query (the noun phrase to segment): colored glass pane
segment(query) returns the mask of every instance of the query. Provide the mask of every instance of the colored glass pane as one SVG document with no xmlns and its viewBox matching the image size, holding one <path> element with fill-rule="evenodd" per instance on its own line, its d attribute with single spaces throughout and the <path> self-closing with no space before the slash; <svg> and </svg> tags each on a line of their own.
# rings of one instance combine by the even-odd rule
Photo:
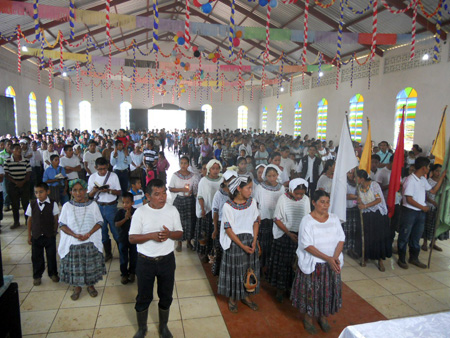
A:
<svg viewBox="0 0 450 338">
<path fill-rule="evenodd" d="M 317 139 L 324 140 L 326 139 L 327 125 L 327 112 L 328 104 L 327 99 L 323 98 L 319 101 L 318 105 L 317 116 L 317 124 L 316 133 Z"/>
<path fill-rule="evenodd" d="M 299 101 L 295 104 L 294 117 L 294 136 L 296 137 L 301 135 L 302 109 L 302 105 L 300 101 Z"/>
<path fill-rule="evenodd" d="M 397 98 L 395 118 L 394 139 L 393 143 L 395 149 L 396 146 L 399 132 L 399 130 L 402 117 L 403 108 L 405 105 L 405 121 L 404 142 L 405 150 L 411 150 L 414 143 L 414 135 L 416 114 L 417 100 L 417 94 L 416 90 L 411 87 L 408 87 L 398 93 Z"/>
<path fill-rule="evenodd" d="M 277 110 L 276 130 L 276 133 L 281 133 L 282 127 L 282 123 L 283 109 L 282 105 L 278 105 Z"/>
<path fill-rule="evenodd" d="M 356 94 L 350 101 L 349 125 L 352 140 L 359 142 L 361 142 L 362 128 L 363 121 L 364 99 L 362 95 Z"/>
</svg>

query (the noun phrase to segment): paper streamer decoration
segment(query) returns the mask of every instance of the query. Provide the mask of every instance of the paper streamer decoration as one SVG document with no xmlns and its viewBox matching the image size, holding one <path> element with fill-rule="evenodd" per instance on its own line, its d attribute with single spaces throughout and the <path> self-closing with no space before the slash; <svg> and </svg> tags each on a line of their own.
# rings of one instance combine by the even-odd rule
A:
<svg viewBox="0 0 450 338">
<path fill-rule="evenodd" d="M 20 75 L 21 71 L 21 42 L 19 30 L 17 30 L 17 38 L 18 54 L 18 72 Z M 20 26 L 19 27 L 20 29 Z"/>
<path fill-rule="evenodd" d="M 158 1 L 159 0 L 153 0 L 154 22 L 153 20 L 153 50 L 157 53 L 159 50 L 159 44 L 158 40 L 159 38 L 158 36 L 159 20 Z"/>
<path fill-rule="evenodd" d="M 435 44 L 433 52 L 433 61 L 434 63 L 438 63 L 439 62 L 440 46 L 441 23 L 441 21 L 442 16 L 441 9 L 439 6 L 438 12 L 436 25 Z"/>
<path fill-rule="evenodd" d="M 40 30 L 39 19 L 38 8 L 39 4 L 38 1 L 40 0 L 35 0 L 33 4 L 33 16 L 35 31 L 35 39 L 39 41 L 40 37 Z"/>
<path fill-rule="evenodd" d="M 411 43 L 410 60 L 413 60 L 415 55 L 416 34 L 416 26 L 418 7 L 418 0 L 412 0 L 412 2 L 414 2 L 413 12 L 412 23 L 412 33 L 411 31 L 412 38 Z"/>
<path fill-rule="evenodd" d="M 74 37 L 75 32 L 74 23 L 75 19 L 74 4 L 74 0 L 70 0 L 70 5 L 69 3 L 70 9 L 70 13 L 69 11 L 70 19 L 70 39 L 73 39 Z"/>
<path fill-rule="evenodd" d="M 190 26 L 190 7 L 189 1 L 191 0 L 186 0 L 186 4 L 185 23 L 185 49 L 188 50 L 190 49 L 190 43 L 191 39 L 189 26 Z"/>
<path fill-rule="evenodd" d="M 233 54 L 233 43 L 235 24 L 234 18 L 235 14 L 235 0 L 231 0 L 231 12 L 230 17 L 229 36 L 229 58 L 231 58 Z"/>
</svg>

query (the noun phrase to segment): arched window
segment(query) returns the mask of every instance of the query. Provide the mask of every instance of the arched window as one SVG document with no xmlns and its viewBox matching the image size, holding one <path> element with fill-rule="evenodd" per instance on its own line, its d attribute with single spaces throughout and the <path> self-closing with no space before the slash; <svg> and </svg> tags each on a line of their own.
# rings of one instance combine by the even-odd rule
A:
<svg viewBox="0 0 450 338">
<path fill-rule="evenodd" d="M 125 101 L 120 104 L 120 125 L 122 129 L 130 128 L 130 124 L 129 111 L 132 107 L 131 103 Z"/>
<path fill-rule="evenodd" d="M 37 133 L 38 131 L 37 111 L 36 96 L 34 92 L 31 92 L 29 95 L 29 104 L 30 116 L 30 120 L 31 132 L 33 133 Z"/>
<path fill-rule="evenodd" d="M 364 99 L 361 94 L 356 94 L 350 101 L 350 105 L 349 124 L 351 136 L 352 140 L 359 142 L 361 142 L 362 128 L 363 121 Z"/>
<path fill-rule="evenodd" d="M 48 95 L 45 102 L 46 108 L 46 119 L 47 127 L 49 131 L 53 129 L 52 122 L 52 102 L 50 97 Z"/>
<path fill-rule="evenodd" d="M 16 95 L 15 91 L 12 86 L 8 86 L 5 91 L 5 96 L 13 99 L 14 111 L 15 128 L 15 132 L 17 136 L 18 135 L 17 116 L 16 99 Z"/>
<path fill-rule="evenodd" d="M 281 104 L 279 106 L 278 104 L 277 111 L 276 129 L 276 133 L 281 133 L 282 127 L 282 122 L 283 108 Z"/>
<path fill-rule="evenodd" d="M 58 102 L 58 113 L 59 127 L 61 130 L 64 126 L 64 112 L 63 101 L 60 99 Z"/>
<path fill-rule="evenodd" d="M 317 139 L 324 140 L 326 139 L 327 125 L 327 110 L 328 104 L 327 99 L 323 98 L 319 101 L 318 105 L 317 116 Z"/>
<path fill-rule="evenodd" d="M 301 134 L 301 128 L 302 110 L 302 105 L 300 101 L 299 101 L 295 104 L 294 117 L 294 137 L 300 136 Z"/>
<path fill-rule="evenodd" d="M 238 129 L 247 129 L 248 125 L 248 108 L 245 106 L 240 106 L 238 109 Z"/>
<path fill-rule="evenodd" d="M 202 106 L 201 109 L 204 113 L 204 130 L 207 130 L 211 131 L 212 127 L 212 106 L 208 104 L 206 104 Z"/>
<path fill-rule="evenodd" d="M 263 107 L 262 116 L 262 130 L 267 131 L 267 114 L 268 116 L 267 107 L 265 106 Z"/>
<path fill-rule="evenodd" d="M 80 125 L 80 130 L 82 131 L 86 130 L 91 131 L 92 129 L 91 124 L 92 126 L 91 119 L 91 104 L 87 101 L 81 101 L 79 104 Z"/>
<path fill-rule="evenodd" d="M 417 94 L 416 90 L 411 87 L 408 87 L 398 93 L 397 98 L 396 110 L 395 119 L 394 143 L 394 148 L 396 147 L 402 115 L 403 107 L 405 104 L 405 123 L 404 144 L 405 150 L 411 150 L 414 142 L 414 134 L 416 113 L 417 99 Z"/>
</svg>

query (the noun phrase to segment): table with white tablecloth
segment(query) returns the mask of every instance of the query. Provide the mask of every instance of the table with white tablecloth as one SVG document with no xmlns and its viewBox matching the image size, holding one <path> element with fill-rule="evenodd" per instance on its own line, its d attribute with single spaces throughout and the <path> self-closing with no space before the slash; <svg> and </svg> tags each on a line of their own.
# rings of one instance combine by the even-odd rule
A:
<svg viewBox="0 0 450 338">
<path fill-rule="evenodd" d="M 376 338 L 380 337 L 385 338 L 425 338 L 429 337 L 436 338 L 446 338 L 450 337 L 450 312 L 443 312 L 435 314 L 397 319 L 381 321 L 349 326 L 342 331 L 339 338 Z"/>
</svg>

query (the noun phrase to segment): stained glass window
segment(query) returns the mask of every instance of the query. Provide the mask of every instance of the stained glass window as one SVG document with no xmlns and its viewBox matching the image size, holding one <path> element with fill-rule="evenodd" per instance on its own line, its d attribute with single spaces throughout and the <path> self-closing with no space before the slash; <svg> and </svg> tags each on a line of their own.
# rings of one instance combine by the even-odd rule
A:
<svg viewBox="0 0 450 338">
<path fill-rule="evenodd" d="M 120 104 L 120 125 L 122 129 L 126 129 L 130 127 L 130 122 L 129 111 L 132 107 L 131 103 L 125 101 Z"/>
<path fill-rule="evenodd" d="M 352 140 L 359 142 L 361 142 L 362 128 L 363 121 L 364 99 L 361 94 L 356 94 L 350 101 L 350 105 L 349 124 L 351 136 Z"/>
<path fill-rule="evenodd" d="M 302 105 L 300 101 L 299 101 L 295 104 L 294 117 L 294 137 L 300 136 L 301 135 L 302 109 Z"/>
<path fill-rule="evenodd" d="M 411 150 L 414 142 L 414 134 L 416 114 L 417 98 L 417 94 L 416 90 L 411 87 L 408 87 L 398 93 L 397 100 L 395 118 L 394 140 L 393 142 L 394 148 L 396 147 L 399 131 L 401 121 L 402 117 L 403 106 L 405 106 L 405 123 L 404 144 L 405 150 Z"/>
<path fill-rule="evenodd" d="M 47 127 L 49 131 L 53 129 L 52 120 L 52 102 L 50 97 L 48 96 L 47 95 L 45 103 L 46 109 L 46 119 Z"/>
<path fill-rule="evenodd" d="M 30 116 L 30 120 L 31 132 L 34 133 L 38 133 L 37 111 L 36 96 L 32 91 L 29 95 L 29 104 Z"/>
<path fill-rule="evenodd" d="M 267 111 L 267 107 L 263 107 L 262 116 L 262 129 L 263 131 L 267 131 L 267 116 L 268 112 Z"/>
<path fill-rule="evenodd" d="M 326 139 L 327 125 L 327 112 L 328 104 L 327 99 L 323 98 L 319 101 L 318 105 L 317 116 L 317 139 L 324 140 Z"/>
<path fill-rule="evenodd" d="M 238 109 L 238 129 L 247 129 L 248 125 L 248 108 L 245 106 L 240 106 Z"/>
<path fill-rule="evenodd" d="M 59 127 L 61 130 L 64 126 L 64 112 L 63 101 L 60 99 L 58 102 L 58 113 Z"/>
<path fill-rule="evenodd" d="M 205 113 L 204 118 L 204 130 L 209 130 L 211 133 L 212 127 L 212 106 L 208 104 L 206 104 L 201 107 L 201 110 Z"/>
<path fill-rule="evenodd" d="M 16 97 L 16 95 L 15 91 L 12 86 L 8 86 L 5 91 L 5 96 L 13 99 L 14 111 L 15 129 L 16 136 L 18 134 L 17 117 Z"/>
<path fill-rule="evenodd" d="M 89 132 L 92 130 L 91 113 L 91 104 L 87 101 L 81 101 L 79 104 L 80 124 L 80 129 L 81 131 L 88 130 Z"/>
<path fill-rule="evenodd" d="M 282 122 L 283 108 L 281 104 L 279 106 L 278 104 L 277 111 L 276 129 L 276 133 L 281 133 L 282 127 Z"/>
</svg>

